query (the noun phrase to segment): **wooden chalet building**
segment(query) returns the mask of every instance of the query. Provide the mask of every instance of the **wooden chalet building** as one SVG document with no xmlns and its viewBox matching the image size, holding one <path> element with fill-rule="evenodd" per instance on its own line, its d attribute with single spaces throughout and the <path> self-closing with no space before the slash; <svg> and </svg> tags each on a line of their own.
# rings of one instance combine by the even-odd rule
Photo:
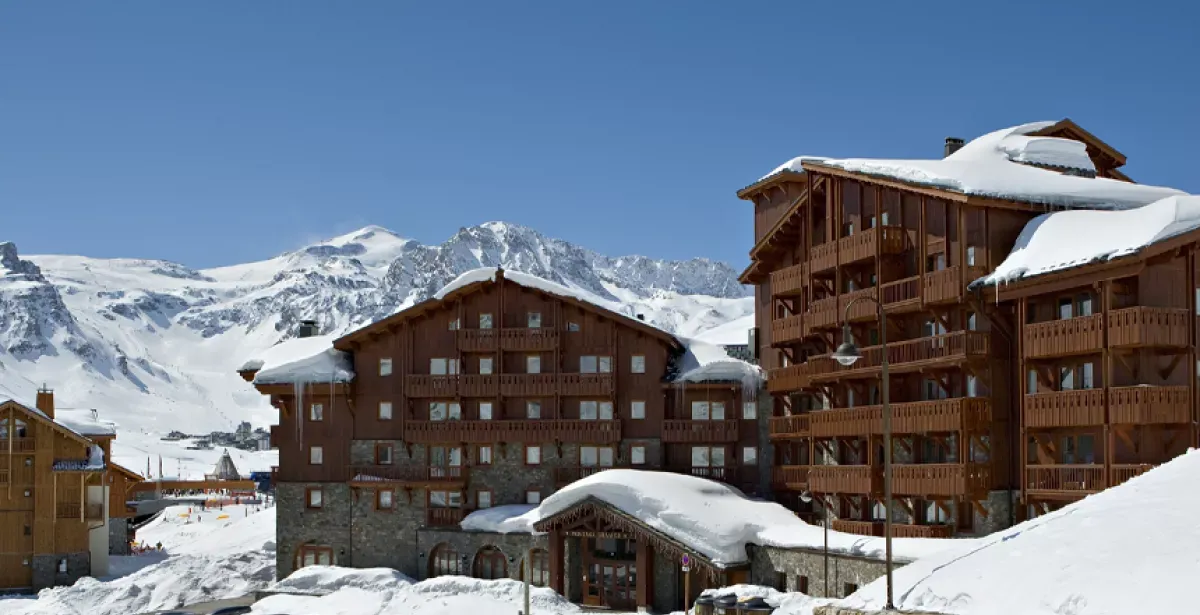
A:
<svg viewBox="0 0 1200 615">
<path fill-rule="evenodd" d="M 279 424 L 271 429 L 271 443 L 280 450 L 279 466 L 274 472 L 278 520 L 278 577 L 313 563 L 392 568 L 418 579 L 443 574 L 466 574 L 484 578 L 519 578 L 526 557 L 533 563 L 533 581 L 543 586 L 594 568 L 593 589 L 580 593 L 581 576 L 572 581 L 577 600 L 612 606 L 633 606 L 650 599 L 647 587 L 629 585 L 635 568 L 647 566 L 650 542 L 616 539 L 617 533 L 598 534 L 592 550 L 576 544 L 574 574 L 562 572 L 562 544 L 547 544 L 546 538 L 463 532 L 458 525 L 470 511 L 505 505 L 535 505 L 565 485 L 603 469 L 622 467 L 680 472 L 726 482 L 750 493 L 766 493 L 767 466 L 758 444 L 767 419 L 758 411 L 759 368 L 721 353 L 722 359 L 698 358 L 689 345 L 637 317 L 620 314 L 561 286 L 521 273 L 486 268 L 470 272 L 430 299 L 337 339 L 316 335 L 314 323 L 305 322 L 299 339 L 286 341 L 246 364 L 239 372 L 279 408 Z"/>
<path fill-rule="evenodd" d="M 111 427 L 85 417 L 56 416 L 53 391 L 45 388 L 38 391 L 34 408 L 13 400 L 0 402 L 0 590 L 26 591 L 71 584 L 82 577 L 107 575 L 109 553 L 128 553 L 128 518 L 132 515 L 125 503 L 128 490 L 142 478 L 135 473 L 109 461 L 115 432 Z"/>
<path fill-rule="evenodd" d="M 775 403 L 768 433 L 773 449 L 771 482 L 777 499 L 801 512 L 814 512 L 798 496 L 807 491 L 827 507 L 835 529 L 879 536 L 883 523 L 880 310 L 886 321 L 894 443 L 895 537 L 935 537 L 987 534 L 1030 515 L 1124 480 L 1196 443 L 1195 347 L 1192 248 L 1177 245 L 1109 263 L 1063 269 L 1045 277 L 968 290 L 970 284 L 1003 266 L 1023 230 L 1039 215 L 1056 210 L 1141 207 L 1178 192 L 1135 183 L 1119 171 L 1126 157 L 1068 119 L 991 133 L 968 144 L 947 138 L 944 160 L 914 161 L 796 159 L 737 193 L 755 206 L 755 243 L 742 282 L 756 285 L 756 350 Z M 843 319 L 864 356 L 847 368 L 829 356 L 842 340 Z"/>
</svg>

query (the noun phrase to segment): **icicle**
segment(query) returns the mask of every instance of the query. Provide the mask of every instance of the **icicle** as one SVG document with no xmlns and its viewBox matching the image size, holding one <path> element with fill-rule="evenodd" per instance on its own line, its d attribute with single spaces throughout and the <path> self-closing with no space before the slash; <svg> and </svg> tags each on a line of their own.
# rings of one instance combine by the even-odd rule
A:
<svg viewBox="0 0 1200 615">
<path fill-rule="evenodd" d="M 303 415 L 304 404 L 303 400 L 304 396 L 304 383 L 298 378 L 293 383 L 294 390 L 296 425 L 297 440 L 302 450 L 303 448 L 303 426 L 304 422 Z"/>
</svg>

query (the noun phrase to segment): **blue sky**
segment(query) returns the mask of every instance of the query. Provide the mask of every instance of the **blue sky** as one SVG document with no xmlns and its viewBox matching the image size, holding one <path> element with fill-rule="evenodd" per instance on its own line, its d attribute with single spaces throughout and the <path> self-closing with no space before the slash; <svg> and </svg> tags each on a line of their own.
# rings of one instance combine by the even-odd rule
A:
<svg viewBox="0 0 1200 615">
<path fill-rule="evenodd" d="M 258 259 L 372 223 L 424 242 L 442 242 L 461 227 L 498 219 L 523 224 L 611 255 L 638 253 L 661 258 L 712 257 L 742 267 L 752 240 L 751 206 L 734 192 L 795 154 L 936 157 L 946 136 L 970 137 L 1016 123 L 1069 116 L 1128 155 L 1127 172 L 1136 180 L 1200 192 L 1194 146 L 1200 133 L 1197 10 L 1180 3 L 887 3 L 623 1 L 599 2 L 169 2 L 7 2 L 0 5 L 0 238 L 16 242 L 21 252 L 164 258 L 201 268 Z"/>
</svg>

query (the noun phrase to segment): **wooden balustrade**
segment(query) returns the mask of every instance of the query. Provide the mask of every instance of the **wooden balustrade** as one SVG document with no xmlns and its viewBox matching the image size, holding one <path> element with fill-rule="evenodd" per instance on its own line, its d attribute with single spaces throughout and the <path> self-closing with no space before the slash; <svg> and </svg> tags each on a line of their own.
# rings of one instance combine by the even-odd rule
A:
<svg viewBox="0 0 1200 615">
<path fill-rule="evenodd" d="M 1100 352 L 1103 347 L 1103 327 L 1104 323 L 1102 314 L 1025 325 L 1023 329 L 1023 352 L 1025 358 L 1042 358 L 1094 353 Z"/>
<path fill-rule="evenodd" d="M 858 408 L 822 410 L 811 413 L 812 436 L 818 438 L 846 437 L 879 433 L 882 425 L 880 405 Z"/>
<path fill-rule="evenodd" d="M 737 442 L 739 433 L 737 420 L 709 420 L 671 419 L 663 421 L 661 440 L 665 443 L 708 443 Z"/>
<path fill-rule="evenodd" d="M 915 276 L 887 283 L 879 287 L 879 297 L 886 310 L 897 310 L 908 308 L 919 307 L 921 300 L 921 276 Z"/>
<path fill-rule="evenodd" d="M 801 342 L 805 335 L 804 330 L 803 315 L 797 314 L 774 320 L 771 323 L 771 345 L 780 346 L 793 344 Z"/>
<path fill-rule="evenodd" d="M 795 490 L 802 490 L 807 489 L 810 466 L 774 466 L 772 469 L 772 475 L 771 482 L 775 487 Z"/>
<path fill-rule="evenodd" d="M 498 330 L 494 329 L 459 329 L 457 335 L 458 346 L 461 351 L 468 352 L 495 352 L 497 349 Z"/>
<path fill-rule="evenodd" d="M 495 374 L 464 374 L 459 377 L 459 395 L 466 397 L 495 397 L 499 391 L 499 376 Z"/>
<path fill-rule="evenodd" d="M 350 467 L 351 482 L 358 483 L 400 483 L 414 485 L 424 485 L 448 483 L 452 484 L 466 482 L 469 469 L 465 466 L 408 466 L 386 465 L 357 465 Z"/>
<path fill-rule="evenodd" d="M 838 240 L 838 260 L 840 264 L 847 264 L 875 258 L 877 247 L 880 254 L 887 255 L 901 254 L 905 251 L 906 243 L 906 233 L 902 227 L 894 226 L 883 226 L 864 230 Z"/>
<path fill-rule="evenodd" d="M 1110 486 L 1115 486 L 1123 483 L 1135 477 L 1145 473 L 1157 467 L 1157 464 L 1112 464 L 1110 467 Z"/>
<path fill-rule="evenodd" d="M 795 392 L 808 388 L 810 384 L 809 372 L 810 362 L 801 364 L 772 369 L 768 371 L 767 387 L 769 392 L 774 393 Z"/>
<path fill-rule="evenodd" d="M 1191 317 L 1187 309 L 1145 307 L 1139 306 L 1109 312 L 1107 320 L 1109 347 L 1173 347 L 1180 348 L 1189 346 L 1188 321 Z"/>
<path fill-rule="evenodd" d="M 1082 427 L 1086 426 L 1103 425 L 1105 420 L 1105 398 L 1103 389 L 1091 389 L 1040 393 L 1025 395 L 1024 416 L 1024 426 L 1030 428 Z"/>
<path fill-rule="evenodd" d="M 841 316 L 838 311 L 838 298 L 835 296 L 813 301 L 810 305 L 806 315 L 806 324 L 809 330 L 815 329 L 832 328 L 836 328 L 840 323 Z"/>
<path fill-rule="evenodd" d="M 457 396 L 458 388 L 458 375 L 408 375 L 405 381 L 407 396 L 415 398 L 445 398 Z"/>
<path fill-rule="evenodd" d="M 594 444 L 611 444 L 621 441 L 620 420 L 542 419 L 524 419 L 520 420 L 460 420 L 438 421 L 406 421 L 404 425 L 404 438 L 406 442 L 426 444 L 445 443 L 457 443 L 483 444 L 497 442 L 532 443 L 558 440 L 567 443 Z"/>
<path fill-rule="evenodd" d="M 521 351 L 534 352 L 554 350 L 558 343 L 558 330 L 553 328 L 505 328 L 500 331 L 500 349 L 506 351 Z"/>
<path fill-rule="evenodd" d="M 704 478 L 716 481 L 729 483 L 737 481 L 739 474 L 736 467 L 732 466 L 713 466 L 709 467 L 695 466 L 673 466 L 668 470 L 674 473 L 685 474 L 689 474 L 696 477 Z"/>
<path fill-rule="evenodd" d="M 954 526 L 949 524 L 916 525 L 912 524 L 894 524 L 892 526 L 892 533 L 894 538 L 951 538 L 954 534 Z"/>
<path fill-rule="evenodd" d="M 836 518 L 832 520 L 830 525 L 833 530 L 841 532 L 866 536 L 883 536 L 885 523 L 882 521 L 866 521 Z M 893 529 L 897 526 L 893 525 Z"/>
<path fill-rule="evenodd" d="M 809 476 L 809 483 L 812 490 L 819 493 L 852 494 L 873 494 L 882 492 L 882 466 L 846 465 L 820 465 L 810 467 Z"/>
<path fill-rule="evenodd" d="M 553 397 L 556 392 L 556 378 L 554 374 L 502 374 L 499 379 L 501 395 L 509 397 Z"/>
<path fill-rule="evenodd" d="M 966 284 L 963 280 L 962 271 L 958 266 L 926 273 L 922 281 L 922 295 L 924 304 L 955 303 L 960 302 Z"/>
<path fill-rule="evenodd" d="M 810 258 L 808 264 L 813 275 L 835 269 L 838 263 L 838 258 L 837 253 L 838 245 L 836 241 L 829 241 L 821 244 L 813 245 L 811 249 Z"/>
<path fill-rule="evenodd" d="M 837 313 L 853 322 L 878 320 L 878 306 L 872 299 L 876 299 L 876 289 L 872 287 L 838 295 L 838 306 Z M 848 312 L 846 307 L 850 308 Z"/>
<path fill-rule="evenodd" d="M 1189 386 L 1169 386 L 1165 387 L 1145 386 L 1108 388 L 1110 423 L 1115 424 L 1191 424 L 1191 416 Z"/>
<path fill-rule="evenodd" d="M 613 379 L 612 374 L 561 374 L 557 377 L 560 395 L 571 396 L 611 396 L 613 392 Z"/>
<path fill-rule="evenodd" d="M 441 527 L 449 527 L 459 525 L 468 512 L 462 508 L 440 507 L 432 507 L 427 509 L 427 516 L 426 523 L 428 526 Z"/>
<path fill-rule="evenodd" d="M 897 342 L 889 342 L 887 347 L 890 366 L 896 370 L 901 371 L 943 361 L 960 361 L 976 357 L 987 357 L 990 352 L 990 341 L 988 333 L 973 331 L 960 331 L 945 334 Z M 830 365 L 831 371 L 812 369 L 809 374 L 822 377 L 839 376 L 844 372 L 879 369 L 883 358 L 882 347 L 877 345 L 860 349 L 862 357 L 850 366 L 837 368 Z"/>
<path fill-rule="evenodd" d="M 13 439 L 4 438 L 0 438 L 0 454 L 8 453 L 10 450 L 15 453 L 19 452 L 24 453 L 33 452 L 35 449 L 35 439 L 31 437 L 18 437 Z"/>
<path fill-rule="evenodd" d="M 104 505 L 100 503 L 94 503 L 82 504 L 78 502 L 58 502 L 55 507 L 56 519 L 73 519 L 98 520 L 104 518 Z"/>
<path fill-rule="evenodd" d="M 10 482 L 11 476 L 9 471 L 6 467 L 5 469 L 0 469 L 0 484 L 7 484 Z"/>
<path fill-rule="evenodd" d="M 769 438 L 774 439 L 799 438 L 809 437 L 811 434 L 811 413 L 804 413 L 790 416 L 778 417 L 771 417 L 768 422 L 769 432 Z"/>
<path fill-rule="evenodd" d="M 946 464 L 898 464 L 893 466 L 893 492 L 901 495 L 918 497 L 929 496 L 976 496 L 987 492 L 991 487 L 991 479 L 990 466 L 985 464 L 963 463 L 950 463 Z"/>
<path fill-rule="evenodd" d="M 579 466 L 555 468 L 553 473 L 556 484 L 564 486 L 602 471 L 619 468 L 627 469 L 633 466 L 622 465 L 620 466 Z"/>
<path fill-rule="evenodd" d="M 789 297 L 802 295 L 808 283 L 808 263 L 802 263 L 774 271 L 770 275 L 771 293 L 778 297 Z"/>
<path fill-rule="evenodd" d="M 991 409 L 990 400 L 986 398 L 954 398 L 950 399 L 895 403 L 891 404 L 893 433 L 899 434 L 974 431 L 986 427 L 991 421 Z M 824 438 L 875 435 L 882 433 L 882 405 L 874 405 L 856 408 L 824 410 L 807 413 L 811 418 L 811 433 L 813 437 Z"/>
<path fill-rule="evenodd" d="M 1076 494 L 1083 495 L 1100 491 L 1106 487 L 1105 466 L 1097 464 L 1057 464 L 1053 465 L 1026 465 L 1025 492 L 1035 495 L 1058 494 Z"/>
</svg>

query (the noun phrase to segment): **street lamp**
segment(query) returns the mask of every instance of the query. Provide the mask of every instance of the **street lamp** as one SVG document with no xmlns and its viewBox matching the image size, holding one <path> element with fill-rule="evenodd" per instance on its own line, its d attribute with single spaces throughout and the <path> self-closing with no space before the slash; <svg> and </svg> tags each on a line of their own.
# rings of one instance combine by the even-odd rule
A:
<svg viewBox="0 0 1200 615">
<path fill-rule="evenodd" d="M 875 304 L 880 325 L 881 355 L 882 402 L 884 450 L 885 547 L 886 573 L 886 609 L 893 610 L 892 516 L 892 417 L 889 399 L 889 391 L 890 385 L 886 330 L 887 326 L 882 304 L 872 296 L 864 295 L 850 301 L 844 310 L 842 342 L 832 356 L 842 366 L 851 366 L 863 356 L 853 341 L 849 325 L 849 315 L 851 307 L 860 300 L 868 300 Z"/>
<path fill-rule="evenodd" d="M 827 502 L 823 499 L 821 503 L 823 518 L 824 550 L 824 597 L 829 598 L 829 540 L 829 515 Z M 801 492 L 800 499 L 807 504 L 813 502 L 813 495 L 808 491 Z"/>
</svg>

